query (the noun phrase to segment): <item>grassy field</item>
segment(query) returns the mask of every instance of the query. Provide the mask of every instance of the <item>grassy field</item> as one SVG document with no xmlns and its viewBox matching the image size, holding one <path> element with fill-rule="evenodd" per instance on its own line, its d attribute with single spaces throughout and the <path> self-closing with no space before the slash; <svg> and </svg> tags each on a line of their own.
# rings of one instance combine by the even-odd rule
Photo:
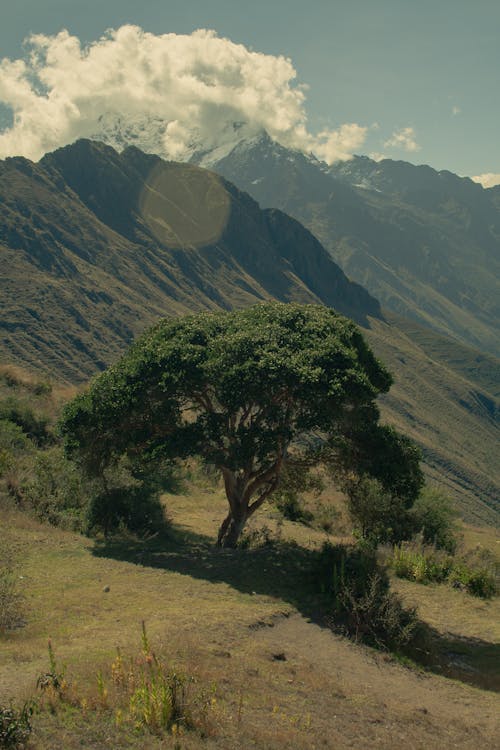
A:
<svg viewBox="0 0 500 750">
<path fill-rule="evenodd" d="M 59 669 L 64 663 L 72 700 L 34 715 L 31 746 L 34 750 L 86 748 L 283 748 L 394 747 L 493 748 L 499 746 L 498 713 L 500 618 L 499 600 L 483 601 L 442 585 L 424 586 L 396 580 L 394 585 L 408 603 L 417 604 L 420 617 L 433 628 L 440 653 L 432 671 L 408 667 L 391 656 L 351 642 L 325 628 L 307 576 L 310 552 L 327 538 L 327 533 L 289 522 L 278 523 L 276 512 L 268 508 L 255 523 L 254 536 L 281 541 L 235 552 L 214 550 L 215 534 L 226 503 L 218 486 L 198 482 L 185 494 L 164 497 L 171 525 L 166 536 L 143 541 L 122 538 L 103 543 L 39 524 L 15 512 L 3 511 L 1 546 L 16 562 L 19 585 L 25 595 L 26 623 L 0 639 L 0 704 L 12 697 L 16 705 L 35 693 L 37 677 L 49 669 L 47 643 L 50 637 Z M 197 678 L 191 689 L 201 717 L 196 729 L 159 737 L 116 722 L 110 669 L 118 646 L 124 656 L 141 653 L 141 622 L 145 620 L 151 648 L 173 669 Z M 467 528 L 465 542 L 493 547 L 497 543 L 490 530 Z M 97 677 L 99 670 L 110 696 L 99 700 Z"/>
</svg>

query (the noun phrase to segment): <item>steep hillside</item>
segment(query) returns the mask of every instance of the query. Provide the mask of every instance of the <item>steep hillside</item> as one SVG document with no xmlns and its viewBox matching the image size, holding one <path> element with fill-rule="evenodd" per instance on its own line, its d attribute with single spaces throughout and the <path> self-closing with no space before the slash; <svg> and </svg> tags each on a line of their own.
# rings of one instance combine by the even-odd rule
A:
<svg viewBox="0 0 500 750">
<path fill-rule="evenodd" d="M 365 286 L 385 307 L 485 352 L 500 355 L 498 324 L 500 313 L 500 209 L 495 189 L 486 190 L 472 181 L 445 171 L 437 172 L 430 167 L 386 160 L 378 163 L 364 156 L 329 167 L 311 157 L 282 147 L 265 135 L 239 144 L 220 160 L 209 153 L 197 155 L 197 159 L 250 193 L 265 207 L 274 206 L 294 216 L 313 232 L 349 276 Z"/>
<path fill-rule="evenodd" d="M 35 364 L 71 380 L 84 379 L 116 358 L 137 333 L 159 316 L 195 310 L 247 305 L 268 298 L 326 303 L 360 321 L 368 314 L 379 315 L 379 304 L 362 288 L 348 280 L 307 230 L 278 211 L 262 211 L 251 198 L 212 174 L 192 166 L 169 163 L 131 148 L 119 155 L 111 148 L 89 141 L 82 141 L 45 157 L 38 165 L 21 158 L 8 159 L 0 165 L 0 201 L 3 209 L 0 233 L 3 273 L 3 313 L 0 324 L 3 355 L 22 364 Z M 286 245 L 278 238 L 287 235 Z"/>
<path fill-rule="evenodd" d="M 465 518 L 495 522 L 500 483 L 494 446 L 499 437 L 496 416 L 499 374 L 497 361 L 401 320 L 383 319 L 378 303 L 362 287 L 349 281 L 314 237 L 297 222 L 276 210 L 261 210 L 251 198 L 212 173 L 190 165 L 169 163 L 131 148 L 118 155 L 112 148 L 88 141 L 80 141 L 45 157 L 38 165 L 16 157 L 0 164 L 0 199 L 3 207 L 0 236 L 3 276 L 0 350 L 4 360 L 35 368 L 63 381 L 81 382 L 117 358 L 136 335 L 157 318 L 196 310 L 237 307 L 272 298 L 327 304 L 356 319 L 364 328 L 375 350 L 395 374 L 396 383 L 384 406 L 386 417 L 411 434 L 425 449 L 429 474 L 452 488 Z M 337 183 L 347 201 L 353 188 Z"/>
</svg>

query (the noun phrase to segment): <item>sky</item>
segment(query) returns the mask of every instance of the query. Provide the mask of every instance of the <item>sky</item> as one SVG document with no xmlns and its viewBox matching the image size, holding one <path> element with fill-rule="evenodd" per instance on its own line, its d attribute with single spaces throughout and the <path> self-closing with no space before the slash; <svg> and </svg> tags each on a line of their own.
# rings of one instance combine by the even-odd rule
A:
<svg viewBox="0 0 500 750">
<path fill-rule="evenodd" d="M 285 145 L 309 151 L 330 162 L 358 153 L 411 161 L 478 178 L 486 185 L 500 183 L 500 2 L 493 0 L 287 0 L 87 0 L 0 0 L 0 157 L 20 154 L 36 159 L 49 150 L 94 132 L 100 115 L 110 114 L 135 120 L 145 114 L 165 123 L 165 154 L 180 159 L 195 136 L 215 147 L 228 136 L 228 122 L 243 122 L 246 135 L 263 128 Z"/>
</svg>

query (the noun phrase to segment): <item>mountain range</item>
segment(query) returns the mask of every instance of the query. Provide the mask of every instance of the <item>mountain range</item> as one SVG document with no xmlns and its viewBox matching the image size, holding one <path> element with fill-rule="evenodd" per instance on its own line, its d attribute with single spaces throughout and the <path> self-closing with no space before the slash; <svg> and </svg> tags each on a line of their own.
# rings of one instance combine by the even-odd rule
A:
<svg viewBox="0 0 500 750">
<path fill-rule="evenodd" d="M 252 139 L 238 142 L 231 148 L 194 152 L 191 160 L 216 171 L 253 196 L 261 206 L 279 208 L 297 219 L 311 230 L 349 277 L 360 283 L 388 309 L 489 354 L 500 356 L 500 189 L 487 189 L 467 178 L 462 178 L 449 172 L 387 159 L 377 162 L 363 155 L 329 166 L 311 156 L 285 148 L 263 133 Z"/>
<path fill-rule="evenodd" d="M 432 331 L 416 314 L 413 321 L 383 308 L 374 296 L 344 274 L 315 236 L 297 221 L 275 207 L 262 209 L 253 198 L 220 176 L 192 164 L 168 162 L 130 146 L 120 154 L 105 144 L 84 139 L 45 156 L 38 164 L 17 156 L 0 162 L 0 251 L 2 258 L 2 317 L 0 321 L 0 349 L 2 358 L 77 384 L 114 361 L 138 333 L 160 317 L 201 310 L 239 308 L 268 298 L 327 304 L 358 321 L 373 347 L 395 375 L 395 385 L 382 404 L 383 416 L 413 437 L 424 449 L 427 474 L 452 491 L 465 518 L 490 523 L 497 521 L 500 480 L 494 449 L 498 439 L 499 362 L 492 355 L 470 347 L 462 335 L 450 338 Z M 288 152 L 287 158 L 293 175 L 311 174 L 309 206 L 320 205 L 326 183 L 336 196 L 347 227 L 353 222 L 363 188 L 356 188 L 310 158 Z M 281 147 L 260 136 L 251 143 L 231 149 L 217 166 L 245 151 L 245 161 L 267 149 L 271 176 L 283 155 Z M 303 179 L 290 180 L 281 198 L 288 206 L 299 205 Z M 270 202 L 276 206 L 271 178 L 261 180 Z M 242 171 L 239 183 L 253 175 Z"/>
</svg>

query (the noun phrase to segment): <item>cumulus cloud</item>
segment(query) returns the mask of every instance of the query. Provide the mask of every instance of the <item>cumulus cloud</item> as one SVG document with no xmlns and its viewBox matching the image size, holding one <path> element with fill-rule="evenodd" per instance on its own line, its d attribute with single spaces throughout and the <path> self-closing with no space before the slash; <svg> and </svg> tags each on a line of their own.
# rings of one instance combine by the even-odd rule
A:
<svg viewBox="0 0 500 750">
<path fill-rule="evenodd" d="M 416 141 L 416 135 L 413 127 L 406 127 L 393 132 L 391 136 L 384 144 L 384 148 L 396 148 L 411 152 L 419 151 L 420 147 Z"/>
<path fill-rule="evenodd" d="M 137 26 L 127 25 L 108 32 L 100 39 L 87 46 L 64 30 L 54 36 L 34 35 L 27 40 L 28 55 L 24 59 L 0 61 L 0 101 L 13 111 L 13 125 L 0 132 L 0 157 L 22 154 L 35 160 L 48 151 L 82 137 L 92 137 L 105 129 L 132 133 L 138 144 L 158 141 L 157 146 L 164 156 L 182 159 L 199 143 L 214 149 L 235 136 L 235 127 L 240 137 L 250 137 L 263 129 L 283 145 L 313 153 L 330 163 L 339 159 L 347 159 L 364 143 L 367 128 L 354 123 L 313 134 L 308 130 L 305 106 L 305 87 L 296 83 L 296 72 L 290 59 L 256 52 L 206 30 L 198 30 L 189 35 L 147 33 Z"/>
<path fill-rule="evenodd" d="M 500 185 L 500 173 L 484 173 L 479 175 L 472 177 L 472 180 L 480 184 L 486 188 L 492 187 L 496 185 Z"/>
</svg>

